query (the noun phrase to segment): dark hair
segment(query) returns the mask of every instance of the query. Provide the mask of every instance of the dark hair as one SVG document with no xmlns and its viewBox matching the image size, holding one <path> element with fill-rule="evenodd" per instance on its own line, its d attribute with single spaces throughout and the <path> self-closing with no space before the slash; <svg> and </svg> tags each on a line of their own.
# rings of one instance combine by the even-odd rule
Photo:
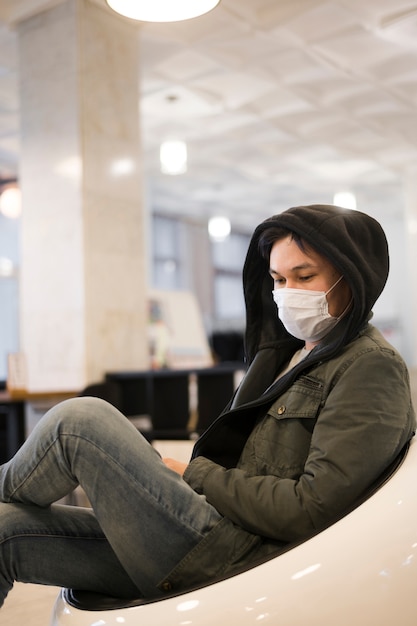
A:
<svg viewBox="0 0 417 626">
<path fill-rule="evenodd" d="M 272 247 L 274 243 L 290 236 L 291 238 L 301 250 L 305 251 L 307 246 L 304 240 L 296 233 L 286 228 L 278 226 L 272 226 L 265 229 L 261 234 L 258 241 L 258 245 L 259 251 L 262 257 L 269 262 L 269 259 Z"/>
</svg>

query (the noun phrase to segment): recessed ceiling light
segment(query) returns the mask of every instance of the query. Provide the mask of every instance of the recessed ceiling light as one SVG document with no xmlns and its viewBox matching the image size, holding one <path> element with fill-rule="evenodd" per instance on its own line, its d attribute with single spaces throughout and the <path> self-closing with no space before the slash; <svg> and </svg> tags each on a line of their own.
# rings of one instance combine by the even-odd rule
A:
<svg viewBox="0 0 417 626">
<path fill-rule="evenodd" d="M 335 193 L 333 201 L 335 205 L 340 207 L 345 208 L 356 210 L 357 206 L 355 194 L 351 192 L 345 191 L 343 192 L 339 192 Z"/>
</svg>

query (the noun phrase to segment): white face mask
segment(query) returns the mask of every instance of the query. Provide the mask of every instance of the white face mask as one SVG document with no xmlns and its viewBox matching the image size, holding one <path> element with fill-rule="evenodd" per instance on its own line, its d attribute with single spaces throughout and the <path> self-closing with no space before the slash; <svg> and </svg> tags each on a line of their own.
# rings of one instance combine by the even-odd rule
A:
<svg viewBox="0 0 417 626">
<path fill-rule="evenodd" d="M 321 340 L 327 333 L 331 331 L 343 315 L 345 311 L 338 317 L 334 317 L 329 314 L 328 309 L 327 294 L 331 292 L 342 279 L 342 275 L 331 288 L 326 292 L 300 289 L 284 288 L 273 290 L 273 298 L 278 308 L 278 315 L 284 326 L 289 333 L 298 339 L 310 342 L 316 342 Z"/>
</svg>

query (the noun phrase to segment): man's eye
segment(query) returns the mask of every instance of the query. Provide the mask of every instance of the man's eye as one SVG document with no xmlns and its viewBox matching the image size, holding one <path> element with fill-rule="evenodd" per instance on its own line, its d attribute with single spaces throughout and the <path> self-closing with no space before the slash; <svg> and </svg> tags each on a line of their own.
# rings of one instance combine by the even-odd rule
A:
<svg viewBox="0 0 417 626">
<path fill-rule="evenodd" d="M 312 279 L 314 277 L 311 275 L 306 275 L 308 276 L 303 276 L 299 277 L 299 280 L 303 282 L 306 282 Z"/>
</svg>

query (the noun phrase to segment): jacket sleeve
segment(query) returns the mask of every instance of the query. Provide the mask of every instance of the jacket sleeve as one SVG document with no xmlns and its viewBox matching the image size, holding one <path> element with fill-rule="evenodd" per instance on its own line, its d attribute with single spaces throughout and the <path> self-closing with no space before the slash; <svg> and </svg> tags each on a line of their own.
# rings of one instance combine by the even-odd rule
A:
<svg viewBox="0 0 417 626">
<path fill-rule="evenodd" d="M 311 444 L 303 470 L 297 479 L 284 478 L 274 475 L 249 475 L 242 469 L 226 469 L 203 457 L 198 457 L 191 462 L 183 476 L 186 481 L 224 516 L 250 532 L 276 540 L 295 541 L 324 527 L 352 506 L 383 472 L 413 434 L 415 419 L 411 404 L 407 371 L 400 357 L 392 349 L 365 350 L 332 374 L 333 384 L 325 399 L 312 434 Z"/>
</svg>

